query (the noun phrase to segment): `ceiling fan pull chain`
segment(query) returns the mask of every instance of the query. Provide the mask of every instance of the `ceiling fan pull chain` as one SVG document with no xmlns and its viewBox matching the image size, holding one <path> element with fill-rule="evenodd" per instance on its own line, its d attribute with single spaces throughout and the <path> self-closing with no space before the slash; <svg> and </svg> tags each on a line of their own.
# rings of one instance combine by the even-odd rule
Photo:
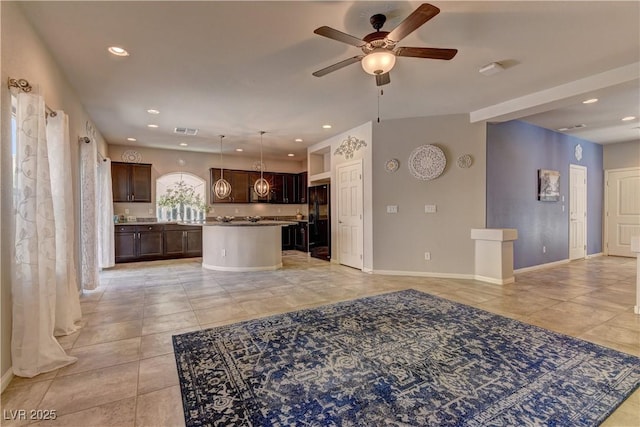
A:
<svg viewBox="0 0 640 427">
<path fill-rule="evenodd" d="M 383 90 L 382 88 L 379 93 L 377 99 L 378 97 L 378 113 L 377 122 L 380 123 L 380 96 L 384 95 Z"/>
</svg>

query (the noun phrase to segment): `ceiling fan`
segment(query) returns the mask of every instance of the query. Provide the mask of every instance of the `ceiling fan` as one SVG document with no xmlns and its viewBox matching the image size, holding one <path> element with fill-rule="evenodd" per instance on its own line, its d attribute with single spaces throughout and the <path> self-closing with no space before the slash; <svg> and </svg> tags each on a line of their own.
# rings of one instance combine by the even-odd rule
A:
<svg viewBox="0 0 640 427">
<path fill-rule="evenodd" d="M 362 67 L 367 73 L 375 75 L 377 87 L 390 83 L 389 71 L 394 67 L 397 56 L 433 59 L 450 60 L 457 54 L 457 49 L 430 48 L 424 47 L 395 47 L 401 40 L 439 13 L 440 9 L 428 3 L 422 4 L 394 29 L 390 32 L 380 31 L 386 20 L 386 16 L 382 14 L 375 14 L 369 19 L 375 31 L 360 39 L 327 26 L 318 27 L 313 33 L 358 47 L 362 50 L 363 54 L 352 57 L 312 73 L 315 77 L 320 77 L 354 63 L 361 61 Z"/>
</svg>

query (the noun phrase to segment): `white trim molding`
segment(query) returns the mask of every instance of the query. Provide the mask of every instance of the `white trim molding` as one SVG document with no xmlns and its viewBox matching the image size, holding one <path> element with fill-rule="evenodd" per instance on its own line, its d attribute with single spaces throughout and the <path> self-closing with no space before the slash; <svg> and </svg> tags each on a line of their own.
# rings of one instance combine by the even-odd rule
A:
<svg viewBox="0 0 640 427">
<path fill-rule="evenodd" d="M 0 393 L 5 391 L 5 390 L 8 386 L 14 377 L 12 368 L 10 366 L 7 371 L 2 375 L 0 383 Z"/>
<path fill-rule="evenodd" d="M 413 271 L 386 270 L 372 270 L 373 274 L 382 275 L 405 276 L 427 277 L 430 278 L 446 278 L 455 279 L 472 280 L 476 279 L 476 276 L 472 274 L 444 273 Z"/>
<path fill-rule="evenodd" d="M 598 252 L 600 253 L 591 254 L 587 254 L 587 255 L 585 259 L 589 259 L 599 257 L 604 256 L 604 253 L 602 252 Z"/>
<path fill-rule="evenodd" d="M 555 267 L 565 264 L 569 263 L 570 261 L 569 259 L 566 259 L 562 260 L 549 263 L 532 266 L 519 269 L 515 270 L 513 274 L 519 274 L 537 270 Z"/>
</svg>

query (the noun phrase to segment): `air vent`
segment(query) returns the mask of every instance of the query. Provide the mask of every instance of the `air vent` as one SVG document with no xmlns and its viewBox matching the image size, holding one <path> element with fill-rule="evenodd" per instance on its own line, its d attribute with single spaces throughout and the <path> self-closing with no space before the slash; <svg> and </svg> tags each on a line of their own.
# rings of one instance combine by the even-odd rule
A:
<svg viewBox="0 0 640 427">
<path fill-rule="evenodd" d="M 181 127 L 177 127 L 174 129 L 174 133 L 184 135 L 190 136 L 194 136 L 198 134 L 198 129 L 192 128 Z"/>
<path fill-rule="evenodd" d="M 586 127 L 586 125 L 584 124 L 579 124 L 569 127 L 565 127 L 557 129 L 558 131 L 562 132 L 569 131 Z"/>
</svg>

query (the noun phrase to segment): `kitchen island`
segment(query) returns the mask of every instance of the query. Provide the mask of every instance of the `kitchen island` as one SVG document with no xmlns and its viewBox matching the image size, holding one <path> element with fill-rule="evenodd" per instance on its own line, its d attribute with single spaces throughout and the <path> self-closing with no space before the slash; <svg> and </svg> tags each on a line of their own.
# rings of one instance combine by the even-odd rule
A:
<svg viewBox="0 0 640 427">
<path fill-rule="evenodd" d="M 202 267 L 213 270 L 243 272 L 247 271 L 274 270 L 282 268 L 282 234 L 281 227 L 296 224 L 295 222 L 286 221 L 262 220 L 257 222 L 243 221 L 222 222 L 218 221 L 208 221 L 202 224 Z"/>
</svg>

